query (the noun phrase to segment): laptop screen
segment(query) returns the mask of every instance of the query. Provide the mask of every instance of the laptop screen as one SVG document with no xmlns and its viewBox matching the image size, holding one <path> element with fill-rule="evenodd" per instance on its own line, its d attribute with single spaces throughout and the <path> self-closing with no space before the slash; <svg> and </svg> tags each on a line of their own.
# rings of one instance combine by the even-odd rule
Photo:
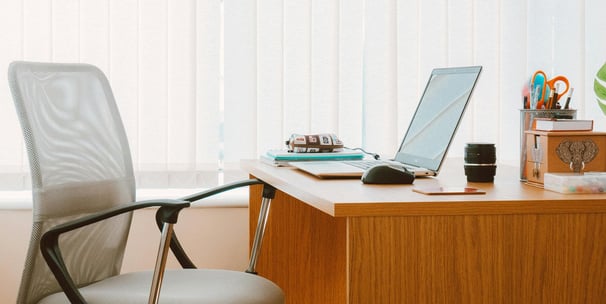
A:
<svg viewBox="0 0 606 304">
<path fill-rule="evenodd" d="M 395 159 L 403 163 L 438 171 L 445 156 L 459 124 L 481 71 L 481 66 L 474 67 L 442 68 L 433 70 L 424 91 Z"/>
</svg>

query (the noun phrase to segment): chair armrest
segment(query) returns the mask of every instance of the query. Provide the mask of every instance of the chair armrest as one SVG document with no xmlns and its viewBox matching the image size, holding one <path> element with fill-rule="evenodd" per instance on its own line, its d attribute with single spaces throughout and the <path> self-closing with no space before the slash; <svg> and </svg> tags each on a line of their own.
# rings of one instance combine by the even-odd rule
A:
<svg viewBox="0 0 606 304">
<path fill-rule="evenodd" d="M 265 183 L 258 179 L 249 179 L 247 180 L 238 181 L 220 186 L 204 191 L 189 195 L 190 196 L 181 197 L 180 200 L 191 202 L 195 202 L 214 195 L 227 191 L 243 187 L 254 185 L 265 185 Z M 171 240 L 170 248 L 177 260 L 184 269 L 195 269 L 196 266 L 186 253 L 179 241 L 175 232 Z M 162 230 L 162 223 L 157 217 L 156 221 L 158 228 Z"/>
<path fill-rule="evenodd" d="M 250 179 L 246 180 L 238 181 L 226 184 L 204 191 L 200 192 L 187 196 L 178 199 L 181 200 L 190 202 L 194 202 L 217 194 L 234 189 L 253 185 L 266 184 L 262 181 L 257 179 Z"/>
<path fill-rule="evenodd" d="M 156 218 L 160 218 L 161 222 L 174 223 L 177 221 L 178 214 L 182 209 L 190 206 L 190 202 L 178 200 L 148 200 L 120 206 L 104 211 L 96 213 L 55 226 L 42 235 L 40 243 L 40 249 L 45 260 L 69 300 L 73 303 L 87 303 L 78 290 L 67 270 L 58 243 L 58 239 L 61 234 L 107 219 L 122 214 L 139 209 L 151 207 L 160 207 L 156 214 Z"/>
</svg>

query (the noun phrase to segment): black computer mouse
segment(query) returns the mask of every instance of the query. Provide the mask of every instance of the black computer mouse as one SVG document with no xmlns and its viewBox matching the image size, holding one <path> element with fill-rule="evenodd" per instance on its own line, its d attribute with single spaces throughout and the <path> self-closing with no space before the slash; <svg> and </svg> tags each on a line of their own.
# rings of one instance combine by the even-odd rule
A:
<svg viewBox="0 0 606 304">
<path fill-rule="evenodd" d="M 405 167 L 392 164 L 380 164 L 372 167 L 366 170 L 363 175 L 361 179 L 363 183 L 368 184 L 412 184 L 415 178 L 414 174 L 406 169 Z"/>
</svg>

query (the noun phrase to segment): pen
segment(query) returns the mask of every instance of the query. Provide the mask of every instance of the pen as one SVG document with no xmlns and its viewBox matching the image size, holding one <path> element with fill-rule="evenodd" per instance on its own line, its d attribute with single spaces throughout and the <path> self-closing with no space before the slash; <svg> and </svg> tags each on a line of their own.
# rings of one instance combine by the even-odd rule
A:
<svg viewBox="0 0 606 304">
<path fill-rule="evenodd" d="M 566 102 L 564 108 L 565 109 L 569 109 L 569 106 L 573 92 L 574 92 L 574 88 L 572 88 L 571 87 L 570 92 L 566 100 Z"/>
<path fill-rule="evenodd" d="M 546 109 L 553 109 L 554 107 L 555 99 L 557 95 L 557 87 L 554 87 L 552 91 L 550 93 L 549 91 L 548 100 L 546 105 Z"/>
<path fill-rule="evenodd" d="M 540 90 L 540 86 L 536 86 L 534 90 L 534 94 L 532 96 L 531 100 L 531 104 L 530 109 L 538 109 L 538 97 Z"/>
<path fill-rule="evenodd" d="M 556 84 L 554 90 L 553 89 L 553 94 L 552 101 L 550 109 L 555 109 L 556 107 L 557 102 L 558 98 L 558 92 L 560 87 L 558 82 L 558 84 Z"/>
</svg>

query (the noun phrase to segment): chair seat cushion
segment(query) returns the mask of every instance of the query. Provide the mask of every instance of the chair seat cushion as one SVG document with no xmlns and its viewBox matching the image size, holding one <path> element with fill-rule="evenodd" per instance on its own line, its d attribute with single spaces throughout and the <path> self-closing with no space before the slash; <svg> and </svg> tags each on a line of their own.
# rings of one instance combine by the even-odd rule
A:
<svg viewBox="0 0 606 304">
<path fill-rule="evenodd" d="M 187 269 L 183 270 L 166 270 L 160 294 L 160 303 L 235 303 L 242 304 L 265 303 L 284 303 L 284 295 L 280 288 L 272 282 L 259 276 L 242 272 L 223 270 L 208 270 Z M 149 296 L 152 277 L 152 271 L 121 274 L 79 289 L 83 296 L 88 303 L 146 303 Z M 62 292 L 47 297 L 39 302 L 45 304 L 70 303 Z"/>
</svg>

